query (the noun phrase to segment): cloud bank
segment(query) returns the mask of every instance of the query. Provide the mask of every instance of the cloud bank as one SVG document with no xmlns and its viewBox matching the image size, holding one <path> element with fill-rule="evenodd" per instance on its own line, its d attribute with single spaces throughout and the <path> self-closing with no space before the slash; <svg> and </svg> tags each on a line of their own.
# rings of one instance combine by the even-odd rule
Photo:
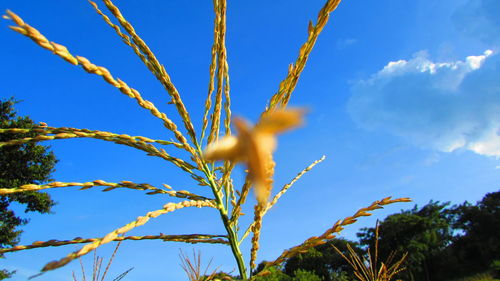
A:
<svg viewBox="0 0 500 281">
<path fill-rule="evenodd" d="M 432 62 L 425 52 L 419 52 L 411 60 L 401 60 L 389 63 L 369 79 L 356 82 L 351 89 L 352 95 L 348 103 L 348 112 L 356 123 L 365 129 L 384 130 L 404 138 L 419 146 L 432 148 L 441 151 L 449 152 L 459 149 L 467 149 L 483 155 L 500 157 L 500 55 L 488 50 L 481 55 L 467 57 L 464 61 L 440 62 Z"/>
</svg>

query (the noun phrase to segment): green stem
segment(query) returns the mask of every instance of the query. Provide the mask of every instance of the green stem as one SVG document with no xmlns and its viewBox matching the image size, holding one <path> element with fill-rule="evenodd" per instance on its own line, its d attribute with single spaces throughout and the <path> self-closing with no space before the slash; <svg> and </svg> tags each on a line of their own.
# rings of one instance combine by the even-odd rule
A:
<svg viewBox="0 0 500 281">
<path fill-rule="evenodd" d="M 243 256 L 240 250 L 238 236 L 236 232 L 232 227 L 229 219 L 227 210 L 223 203 L 223 200 L 220 195 L 217 185 L 213 179 L 213 175 L 210 169 L 203 160 L 203 171 L 207 177 L 209 184 L 212 189 L 214 195 L 218 210 L 228 235 L 228 238 L 233 255 L 235 257 L 238 267 L 240 275 L 243 280 L 247 280 L 247 274 L 244 259 L 243 261 Z M 201 156 L 201 149 L 198 145 L 197 148 Z M 226 196 L 230 196 L 227 193 Z"/>
</svg>

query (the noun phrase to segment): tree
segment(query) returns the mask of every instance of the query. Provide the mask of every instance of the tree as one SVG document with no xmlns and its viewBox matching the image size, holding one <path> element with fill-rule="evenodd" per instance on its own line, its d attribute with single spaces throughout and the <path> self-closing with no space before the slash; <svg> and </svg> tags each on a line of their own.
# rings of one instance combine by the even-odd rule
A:
<svg viewBox="0 0 500 281">
<path fill-rule="evenodd" d="M 405 265 L 407 269 L 401 273 L 401 278 L 405 280 L 440 280 L 434 278 L 436 269 L 434 261 L 450 244 L 452 239 L 452 230 L 451 225 L 452 217 L 449 213 L 444 211 L 448 203 L 441 203 L 432 201 L 420 209 L 415 205 L 414 209 L 402 211 L 397 214 L 393 214 L 387 217 L 380 223 L 379 230 L 379 256 L 386 257 L 393 251 L 400 253 L 408 252 L 407 261 Z M 358 235 L 361 244 L 373 248 L 375 239 L 375 228 L 363 228 Z"/>
<path fill-rule="evenodd" d="M 302 269 L 295 270 L 292 277 L 286 274 L 278 267 L 271 267 L 266 269 L 267 273 L 261 276 L 257 276 L 253 279 L 256 281 L 320 281 L 324 280 L 313 272 Z M 264 269 L 264 262 L 259 264 L 259 268 L 256 269 L 256 272 L 259 272 L 259 269 Z"/>
<path fill-rule="evenodd" d="M 18 145 L 6 146 L 2 146 L 1 144 L 10 140 L 36 136 L 36 133 L 27 133 L 3 134 L 0 130 L 0 188 L 15 188 L 25 184 L 40 184 L 52 180 L 51 175 L 54 171 L 54 167 L 57 161 L 54 155 L 47 147 L 33 143 L 27 143 Z M 0 248 L 4 248 L 7 246 L 14 246 L 19 242 L 19 238 L 22 231 L 17 228 L 26 224 L 28 220 L 17 215 L 9 207 L 12 202 L 17 202 L 25 205 L 25 213 L 30 212 L 49 213 L 53 205 L 55 204 L 47 193 L 31 191 L 29 192 L 15 193 L 10 195 L 0 196 Z M 7 100 L 0 100 L 0 129 L 17 128 L 32 128 L 38 126 L 28 117 L 17 117 L 14 108 L 16 102 L 11 98 Z M 14 273 L 4 270 L 0 270 L 0 280 L 7 278 Z M 1 254 L 0 258 L 4 258 Z"/>
<path fill-rule="evenodd" d="M 473 205 L 467 202 L 453 207 L 450 211 L 454 216 L 453 227 L 460 231 L 454 238 L 453 244 L 450 248 L 451 255 L 457 259 L 456 266 L 453 271 L 465 274 L 478 273 L 487 270 L 492 263 L 496 260 L 500 260 L 500 239 L 498 239 L 498 233 L 500 233 L 500 191 L 489 193 L 484 196 L 482 200 Z"/>
<path fill-rule="evenodd" d="M 310 271 L 319 276 L 322 280 L 327 281 L 346 280 L 346 275 L 354 278 L 352 267 L 335 251 L 332 245 L 334 245 L 343 252 L 347 252 L 347 244 L 348 242 L 357 253 L 362 253 L 362 252 L 357 243 L 344 239 L 335 238 L 335 239 L 330 240 L 325 244 L 323 244 L 311 249 L 306 253 L 300 254 L 288 260 L 285 265 L 284 271 L 287 275 L 294 276 L 297 270 L 305 270 Z"/>
</svg>

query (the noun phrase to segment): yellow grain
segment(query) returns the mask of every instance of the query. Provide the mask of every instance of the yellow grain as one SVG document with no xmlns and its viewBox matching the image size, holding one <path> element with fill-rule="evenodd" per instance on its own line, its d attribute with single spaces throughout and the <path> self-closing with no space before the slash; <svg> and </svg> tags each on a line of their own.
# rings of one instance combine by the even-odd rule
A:
<svg viewBox="0 0 500 281">
<path fill-rule="evenodd" d="M 124 82 L 119 79 L 115 79 L 106 68 L 93 64 L 86 58 L 79 56 L 74 56 L 68 51 L 66 47 L 50 41 L 42 35 L 39 31 L 25 23 L 22 19 L 11 11 L 7 11 L 9 17 L 19 26 L 12 29 L 28 37 L 42 47 L 51 51 L 65 60 L 75 65 L 79 65 L 89 73 L 95 74 L 100 76 L 107 82 L 120 90 L 124 94 L 135 99 L 140 106 L 148 110 L 156 117 L 162 120 L 165 127 L 173 132 L 176 137 L 191 154 L 196 155 L 195 151 L 187 142 L 185 138 L 174 123 L 167 117 L 165 113 L 159 111 L 150 101 L 144 100 L 138 91 L 130 87 Z"/>
<path fill-rule="evenodd" d="M 342 0 L 328 0 L 319 12 L 318 15 L 316 25 L 314 25 L 310 21 L 308 27 L 308 37 L 305 43 L 301 47 L 299 51 L 299 56 L 294 64 L 290 65 L 286 78 L 280 83 L 278 91 L 272 97 L 266 111 L 271 110 L 277 107 L 286 107 L 290 98 L 290 97 L 296 86 L 299 78 L 305 66 L 309 56 L 316 42 L 319 35 L 328 21 L 331 12 L 332 12 L 337 8 L 341 1 Z"/>
<path fill-rule="evenodd" d="M 112 23 L 110 18 L 106 15 L 99 9 L 97 4 L 94 2 L 89 0 L 89 2 L 97 12 L 109 26 L 115 30 L 116 34 L 121 37 L 123 42 L 127 45 L 131 47 L 136 55 L 148 66 L 149 69 L 150 65 L 150 64 L 146 57 L 141 52 L 137 46 L 131 41 L 130 37 L 123 33 L 118 25 Z"/>
<path fill-rule="evenodd" d="M 199 143 L 202 144 L 203 140 L 208 124 L 208 114 L 211 108 L 212 104 L 211 97 L 214 90 L 214 82 L 215 72 L 217 65 L 217 57 L 219 41 L 219 26 L 220 18 L 219 1 L 217 0 L 213 0 L 214 6 L 215 17 L 214 22 L 214 37 L 212 46 L 211 51 L 211 59 L 209 69 L 209 77 L 208 92 L 205 104 L 202 125 L 201 135 Z"/>
<path fill-rule="evenodd" d="M 146 223 L 152 218 L 155 218 L 161 215 L 186 207 L 211 207 L 215 208 L 213 201 L 198 201 L 192 200 L 190 201 L 184 201 L 177 203 L 169 203 L 164 205 L 163 208 L 158 210 L 149 212 L 144 216 L 139 217 L 134 221 L 109 233 L 105 236 L 96 240 L 91 243 L 86 245 L 80 249 L 59 260 L 51 262 L 45 265 L 41 271 L 44 272 L 59 268 L 80 257 L 87 254 L 101 245 L 114 241 L 118 236 Z"/>
<path fill-rule="evenodd" d="M 130 181 L 122 181 L 118 183 L 108 182 L 101 180 L 96 180 L 89 182 L 60 182 L 58 181 L 40 185 L 34 184 L 26 184 L 13 189 L 0 188 L 0 195 L 5 195 L 29 191 L 36 191 L 54 188 L 70 187 L 73 186 L 80 187 L 80 191 L 99 186 L 104 186 L 103 192 L 107 192 L 119 188 L 125 188 L 144 191 L 149 191 L 145 194 L 151 195 L 158 194 L 166 194 L 173 197 L 181 198 L 185 198 L 193 200 L 212 200 L 203 196 L 197 195 L 185 190 L 176 191 L 172 189 L 166 190 L 158 188 L 146 183 L 142 183 L 138 184 Z"/>
<path fill-rule="evenodd" d="M 297 181 L 306 173 L 312 169 L 315 166 L 321 162 L 327 157 L 323 156 L 320 159 L 315 161 L 303 170 L 297 174 L 295 178 L 294 178 L 287 184 L 282 187 L 282 188 L 273 198 L 267 205 L 267 206 L 263 211 L 262 216 L 264 216 L 278 201 L 281 196 Z M 255 221 L 250 224 L 250 225 L 244 233 L 240 241 L 242 241 L 247 237 L 249 233 L 253 228 L 256 223 Z M 239 206 L 238 203 L 237 206 Z"/>
<path fill-rule="evenodd" d="M 214 109 L 211 119 L 211 130 L 208 139 L 208 144 L 218 140 L 220 129 L 220 122 L 223 93 L 226 98 L 225 109 L 226 117 L 230 118 L 230 100 L 228 100 L 229 96 L 229 80 L 227 58 L 227 52 L 225 44 L 226 28 L 226 0 L 216 0 L 214 3 L 218 21 L 216 25 L 218 38 L 217 41 L 217 70 L 216 74 L 217 80 L 217 86 Z M 226 115 L 229 111 L 229 116 Z M 227 128 L 230 126 L 227 123 Z"/>
<path fill-rule="evenodd" d="M 64 127 L 57 128 L 53 127 L 42 127 L 44 128 L 22 129 L 17 128 L 7 129 L 0 129 L 0 133 L 22 133 L 35 132 L 41 134 L 36 136 L 11 140 L 4 142 L 0 142 L 0 147 L 7 145 L 16 145 L 31 142 L 37 142 L 57 139 L 80 138 L 93 138 L 128 146 L 147 152 L 151 156 L 159 157 L 172 163 L 188 173 L 193 173 L 194 166 L 179 158 L 171 156 L 164 149 L 160 149 L 149 143 L 168 144 L 172 144 L 179 148 L 184 148 L 184 146 L 178 143 L 160 140 L 154 140 L 140 136 L 131 136 L 124 134 L 117 134 L 109 132 L 93 130 Z"/>
<path fill-rule="evenodd" d="M 183 102 L 177 89 L 171 81 L 171 79 L 164 67 L 159 61 L 144 41 L 136 32 L 132 25 L 128 22 L 119 9 L 109 0 L 102 0 L 108 9 L 119 22 L 132 39 L 132 41 L 146 57 L 148 62 L 147 66 L 168 92 L 172 99 L 172 103 L 176 106 L 177 110 L 183 121 L 185 127 L 190 137 L 193 144 L 197 143 L 195 131 L 188 112 Z M 194 150 L 190 150 L 194 157 L 197 157 Z"/>
<path fill-rule="evenodd" d="M 281 264 L 283 262 L 287 259 L 292 257 L 300 253 L 307 252 L 310 248 L 326 243 L 326 241 L 334 238 L 336 234 L 342 231 L 345 226 L 355 223 L 359 217 L 366 216 L 370 216 L 372 211 L 383 208 L 383 206 L 399 202 L 411 202 L 411 199 L 405 198 L 391 199 L 391 197 L 387 197 L 380 200 L 377 200 L 367 207 L 359 209 L 353 216 L 347 217 L 342 220 L 337 221 L 334 225 L 319 236 L 315 236 L 311 237 L 306 240 L 301 244 L 290 249 L 284 251 L 278 258 L 273 261 L 266 263 L 266 268 L 270 266 Z"/>
<path fill-rule="evenodd" d="M 135 241 L 144 240 L 160 240 L 172 242 L 197 243 L 224 244 L 228 244 L 227 236 L 223 235 L 198 234 L 176 235 L 170 235 L 161 234 L 157 235 L 133 236 L 118 236 L 112 240 L 117 241 L 131 240 Z M 37 248 L 61 246 L 76 244 L 98 242 L 100 238 L 84 238 L 78 237 L 70 240 L 57 240 L 55 239 L 47 241 L 36 241 L 29 245 L 19 245 L 9 248 L 0 248 L 0 254 Z"/>
</svg>

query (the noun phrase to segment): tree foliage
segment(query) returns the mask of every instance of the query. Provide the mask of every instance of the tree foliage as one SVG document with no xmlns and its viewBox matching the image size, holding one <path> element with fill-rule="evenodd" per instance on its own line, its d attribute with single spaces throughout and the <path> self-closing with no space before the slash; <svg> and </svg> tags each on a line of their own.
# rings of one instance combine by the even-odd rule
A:
<svg viewBox="0 0 500 281">
<path fill-rule="evenodd" d="M 483 199 L 474 205 L 468 202 L 449 207 L 449 203 L 443 203 L 432 201 L 420 208 L 416 205 L 411 209 L 387 216 L 379 225 L 378 256 L 379 260 L 386 260 L 393 251 L 401 254 L 409 252 L 402 266 L 407 268 L 396 276 L 402 280 L 427 281 L 458 280 L 468 276 L 490 276 L 500 277 L 500 240 L 497 235 L 500 231 L 500 191 L 485 194 Z M 343 239 L 332 239 L 325 244 L 320 245 L 287 260 L 282 268 L 272 268 L 269 274 L 255 280 L 280 281 L 316 280 L 331 281 L 344 281 L 357 280 L 352 271 L 352 267 L 332 248 L 332 244 L 345 254 L 348 242 L 360 257 L 367 253 L 360 246 L 374 250 L 376 236 L 374 227 L 361 229 L 358 235 L 360 242 L 358 243 Z M 257 273 L 264 268 L 264 262 L 257 269 Z"/>
<path fill-rule="evenodd" d="M 253 280 L 260 281 L 320 281 L 324 280 L 313 272 L 303 269 L 298 269 L 294 271 L 292 276 L 288 275 L 278 268 L 274 267 L 266 269 L 268 270 L 268 274 L 262 276 L 258 276 Z M 260 268 L 263 268 L 263 263 Z"/>
<path fill-rule="evenodd" d="M 51 175 L 57 161 L 54 155 L 47 147 L 33 143 L 27 143 L 23 144 L 10 146 L 0 146 L 0 188 L 15 188 L 25 184 L 40 184 L 52 180 Z M 28 220 L 19 216 L 9 207 L 13 201 L 25 205 L 25 213 L 30 212 L 49 213 L 51 208 L 55 204 L 47 193 L 32 191 L 30 192 L 15 193 L 7 196 L 0 196 L 0 247 L 13 246 L 18 243 L 21 232 L 18 227 L 27 224 Z M 0 100 L 0 128 L 32 128 L 37 125 L 28 117 L 21 117 L 17 116 L 13 106 L 17 103 L 11 98 L 7 100 Z M 35 136 L 37 133 L 15 134 L 0 134 L 0 142 L 5 142 L 9 140 Z M 0 280 L 6 278 L 12 274 L 4 270 L 0 272 Z"/>
<path fill-rule="evenodd" d="M 363 253 L 356 242 L 351 241 L 344 239 L 337 238 L 329 241 L 325 244 L 313 248 L 306 253 L 300 254 L 288 260 L 285 265 L 284 270 L 285 273 L 291 276 L 295 276 L 295 272 L 300 269 L 310 271 L 319 276 L 322 280 L 327 281 L 346 280 L 346 275 L 353 278 L 354 274 L 351 266 L 333 249 L 332 245 L 335 245 L 340 251 L 345 252 L 347 251 L 347 244 L 348 242 L 357 253 Z"/>
<path fill-rule="evenodd" d="M 379 255 L 386 258 L 392 251 L 396 251 L 400 253 L 408 252 L 406 267 L 408 269 L 401 273 L 401 277 L 405 280 L 429 280 L 433 273 L 433 269 L 431 261 L 449 245 L 452 239 L 451 218 L 449 214 L 444 211 L 448 203 L 432 202 L 420 208 L 416 205 L 413 209 L 401 211 L 401 213 L 391 215 L 387 217 L 380 223 L 379 234 Z M 375 228 L 364 228 L 358 235 L 361 244 L 373 248 L 375 239 Z"/>
<path fill-rule="evenodd" d="M 400 277 L 404 280 L 450 280 L 487 271 L 496 260 L 500 260 L 500 241 L 497 236 L 500 231 L 500 191 L 486 194 L 482 200 L 475 205 L 468 202 L 450 207 L 448 203 L 431 202 L 421 208 L 415 207 L 387 217 L 380 224 L 379 237 L 379 254 L 384 256 L 394 250 L 401 252 L 408 251 L 408 256 L 405 270 Z M 364 228 L 358 234 L 361 244 L 372 247 L 374 242 L 374 228 Z"/>
<path fill-rule="evenodd" d="M 486 194 L 482 200 L 473 205 L 468 202 L 453 207 L 450 211 L 454 216 L 453 228 L 458 230 L 458 234 L 454 238 L 453 243 L 448 251 L 450 258 L 455 260 L 455 264 L 453 271 L 459 273 L 477 273 L 487 270 L 495 260 L 500 260 L 500 241 L 499 237 L 500 229 L 500 191 Z"/>
</svg>

